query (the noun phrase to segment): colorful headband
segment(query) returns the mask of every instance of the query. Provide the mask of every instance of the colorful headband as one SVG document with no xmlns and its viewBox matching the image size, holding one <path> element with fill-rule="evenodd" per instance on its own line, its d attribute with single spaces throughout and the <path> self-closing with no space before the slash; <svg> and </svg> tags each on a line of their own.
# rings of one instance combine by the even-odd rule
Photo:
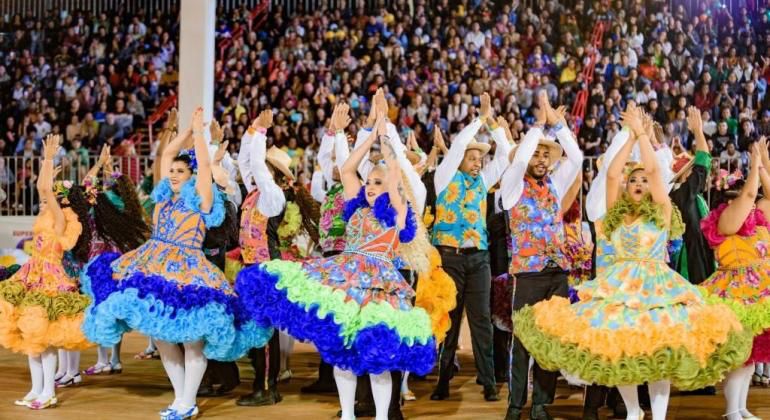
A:
<svg viewBox="0 0 770 420">
<path fill-rule="evenodd" d="M 643 164 L 639 162 L 636 162 L 626 166 L 624 173 L 624 178 L 627 180 L 633 172 L 639 170 L 643 170 L 644 168 Z"/>
<path fill-rule="evenodd" d="M 109 189 L 116 185 L 118 179 L 123 175 L 121 172 L 117 171 L 113 171 L 110 175 L 110 176 L 104 179 L 103 186 L 104 190 Z"/>
<path fill-rule="evenodd" d="M 73 185 L 72 181 L 67 180 L 63 181 L 55 181 L 53 189 L 56 197 L 60 200 L 62 204 L 69 204 L 68 196 L 69 196 L 71 189 Z"/>
<path fill-rule="evenodd" d="M 191 159 L 189 164 L 192 172 L 196 172 L 198 167 L 198 164 L 194 148 L 190 148 L 192 149 L 185 149 L 181 151 L 180 152 L 178 156 L 187 156 Z"/>
</svg>

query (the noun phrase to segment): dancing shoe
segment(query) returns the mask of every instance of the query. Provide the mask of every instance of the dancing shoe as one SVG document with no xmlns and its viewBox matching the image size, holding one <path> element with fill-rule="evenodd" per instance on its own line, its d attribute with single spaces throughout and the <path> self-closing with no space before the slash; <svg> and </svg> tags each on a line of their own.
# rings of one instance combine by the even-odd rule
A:
<svg viewBox="0 0 770 420">
<path fill-rule="evenodd" d="M 434 390 L 430 397 L 431 400 L 438 401 L 445 400 L 450 397 L 449 387 L 449 383 L 443 383 L 439 382 L 439 383 Z"/>
<path fill-rule="evenodd" d="M 97 363 L 97 364 L 90 367 L 83 371 L 82 373 L 88 376 L 100 375 L 109 373 L 111 366 L 108 364 L 101 364 Z"/>
<path fill-rule="evenodd" d="M 52 396 L 45 401 L 35 400 L 30 403 L 27 407 L 33 410 L 40 410 L 54 407 L 58 404 L 58 400 L 56 396 Z"/>
<path fill-rule="evenodd" d="M 401 395 L 403 400 L 406 401 L 415 401 L 416 399 L 416 397 L 414 393 L 410 390 L 407 390 L 401 393 Z"/>
<path fill-rule="evenodd" d="M 199 409 L 197 405 L 196 405 L 185 411 L 187 412 L 181 413 L 176 410 L 172 410 L 169 414 L 165 416 L 161 416 L 161 420 L 178 420 L 195 419 L 199 413 Z"/>
<path fill-rule="evenodd" d="M 66 375 L 56 382 L 56 388 L 64 388 L 72 386 L 77 386 L 81 384 L 83 379 L 82 378 L 82 374 L 78 373 L 74 376 Z"/>
<path fill-rule="evenodd" d="M 30 394 L 29 394 L 22 399 L 14 401 L 14 405 L 19 406 L 23 406 L 28 407 L 39 397 L 36 395 Z"/>
<path fill-rule="evenodd" d="M 336 385 L 334 382 L 328 383 L 324 382 L 319 379 L 309 385 L 302 387 L 300 390 L 301 393 L 318 393 L 322 394 L 329 393 L 337 393 Z"/>
<path fill-rule="evenodd" d="M 262 390 L 240 397 L 236 402 L 237 405 L 242 406 L 257 406 L 274 405 L 281 401 L 282 398 L 275 387 L 273 387 L 268 390 Z"/>
<path fill-rule="evenodd" d="M 278 382 L 288 382 L 292 377 L 292 371 L 287 369 L 287 370 L 282 371 L 279 375 L 278 380 Z"/>
<path fill-rule="evenodd" d="M 530 420 L 553 420 L 553 418 L 547 411 L 545 405 L 533 405 L 530 412 Z"/>
<path fill-rule="evenodd" d="M 520 420 L 522 414 L 522 410 L 520 408 L 516 408 L 512 406 L 509 406 L 506 413 L 505 420 Z"/>
<path fill-rule="evenodd" d="M 500 400 L 496 386 L 492 385 L 486 385 L 488 386 L 484 386 L 484 388 L 483 392 L 485 401 L 491 402 Z"/>
</svg>

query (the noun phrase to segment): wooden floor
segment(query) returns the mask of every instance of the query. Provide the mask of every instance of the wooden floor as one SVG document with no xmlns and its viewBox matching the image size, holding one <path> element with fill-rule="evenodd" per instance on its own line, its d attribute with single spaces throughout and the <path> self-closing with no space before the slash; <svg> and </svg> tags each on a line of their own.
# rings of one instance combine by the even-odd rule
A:
<svg viewBox="0 0 770 420">
<path fill-rule="evenodd" d="M 0 419 L 55 419 L 59 420 L 148 419 L 156 418 L 156 413 L 172 400 L 172 389 L 158 360 L 138 361 L 131 357 L 146 346 L 146 338 L 136 334 L 126 335 L 122 351 L 124 370 L 120 375 L 88 377 L 81 386 L 58 390 L 60 407 L 38 412 L 12 405 L 13 400 L 22 396 L 30 389 L 26 357 L 0 349 Z M 251 408 L 235 406 L 234 397 L 199 399 L 203 419 L 333 419 L 338 407 L 337 397 L 299 394 L 299 388 L 310 382 L 315 375 L 318 358 L 310 346 L 297 345 L 291 362 L 294 378 L 280 387 L 284 400 L 276 406 Z M 430 401 L 429 397 L 435 377 L 430 377 L 430 381 L 411 381 L 412 389 L 418 397 L 418 401 L 407 403 L 403 410 L 406 417 L 412 419 L 503 419 L 506 408 L 506 388 L 501 389 L 502 401 L 494 403 L 484 402 L 480 387 L 476 385 L 472 357 L 468 349 L 460 354 L 462 370 L 452 383 L 452 395 L 450 400 L 441 402 Z M 718 419 L 723 412 L 723 396 L 702 397 L 692 396 L 682 397 L 675 394 L 671 400 L 668 419 Z M 554 416 L 564 419 L 580 419 L 582 403 L 582 390 L 561 384 L 557 392 L 557 401 L 550 411 Z M 770 419 L 770 388 L 751 388 L 749 408 L 758 416 Z M 242 383 L 234 395 L 248 393 L 253 375 L 249 366 L 243 362 L 241 366 Z M 95 362 L 95 349 L 83 353 L 81 365 L 83 370 Z M 610 414 L 603 410 L 602 415 Z"/>
</svg>

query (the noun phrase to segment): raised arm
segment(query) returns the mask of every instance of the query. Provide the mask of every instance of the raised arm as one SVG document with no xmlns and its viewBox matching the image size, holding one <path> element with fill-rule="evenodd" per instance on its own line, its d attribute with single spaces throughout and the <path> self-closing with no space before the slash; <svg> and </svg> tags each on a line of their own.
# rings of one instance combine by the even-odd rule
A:
<svg viewBox="0 0 770 420">
<path fill-rule="evenodd" d="M 481 127 L 482 123 L 480 119 L 476 118 L 459 133 L 455 136 L 449 149 L 441 163 L 436 167 L 434 182 L 437 196 L 447 187 L 458 170 L 464 158 L 465 152 L 467 147 Z"/>
<path fill-rule="evenodd" d="M 173 159 L 179 154 L 187 140 L 187 139 L 193 135 L 192 131 L 192 127 L 188 127 L 187 129 L 179 133 L 164 149 L 160 159 L 160 177 L 162 178 L 168 176 Z M 197 150 L 196 152 L 196 159 L 197 157 Z"/>
<path fill-rule="evenodd" d="M 368 153 L 377 138 L 378 132 L 384 133 L 385 127 L 385 123 L 384 116 L 381 116 L 375 125 L 374 129 L 371 130 L 367 139 L 354 149 L 342 166 L 340 170 L 340 175 L 344 190 L 345 199 L 349 200 L 355 197 L 358 193 L 361 187 L 361 182 L 359 179 L 357 169 L 364 158 Z"/>
<path fill-rule="evenodd" d="M 251 169 L 251 151 L 253 146 L 252 144 L 255 140 L 254 138 L 257 132 L 256 130 L 255 121 L 244 133 L 241 139 L 238 156 L 237 157 L 238 169 L 241 175 L 241 179 L 245 186 L 248 194 L 256 188 L 256 184 L 254 182 L 254 176 Z"/>
<path fill-rule="evenodd" d="M 390 198 L 391 204 L 397 213 L 397 225 L 399 229 L 404 228 L 407 212 L 407 199 L 402 182 L 401 169 L 398 158 L 391 142 L 387 141 L 382 145 L 383 149 L 383 154 L 388 170 L 387 183 L 387 187 Z"/>
<path fill-rule="evenodd" d="M 54 218 L 54 228 L 57 235 L 61 235 L 65 232 L 66 224 L 66 219 L 53 191 L 54 177 L 54 171 L 53 160 L 61 140 L 59 135 L 48 135 L 43 144 L 43 161 L 37 183 L 38 193 L 42 201 L 46 203 L 45 211 L 51 212 Z"/>
<path fill-rule="evenodd" d="M 505 121 L 502 117 L 498 117 L 497 121 L 493 121 L 488 126 L 496 146 L 495 153 L 492 161 L 482 169 L 481 174 L 487 191 L 497 184 L 505 170 L 509 165 L 509 155 L 513 147 L 508 140 L 504 127 Z"/>
<path fill-rule="evenodd" d="M 196 181 L 196 191 L 201 198 L 200 208 L 203 213 L 208 213 L 211 209 L 213 201 L 213 182 L 211 168 L 211 158 L 210 160 L 208 149 L 204 135 L 203 109 L 199 106 L 193 113 L 192 121 L 194 148 L 198 167 L 198 171 Z"/>
<path fill-rule="evenodd" d="M 606 182 L 606 190 L 605 199 L 606 197 L 605 211 L 611 209 L 619 197 L 621 185 L 623 180 L 623 173 L 625 165 L 628 160 L 636 141 L 633 135 L 631 128 L 623 128 L 624 131 L 628 130 L 630 135 L 628 136 L 620 149 L 611 161 L 607 169 Z"/>
<path fill-rule="evenodd" d="M 416 202 L 412 203 L 418 214 L 422 214 L 424 210 L 427 191 L 425 186 L 422 181 L 420 176 L 414 167 L 408 159 L 406 153 L 406 148 L 400 139 L 397 128 L 393 123 L 386 122 L 386 134 L 388 138 L 388 142 L 394 153 L 394 157 L 398 162 L 400 168 L 406 176 L 414 198 Z"/>
<path fill-rule="evenodd" d="M 645 130 L 642 121 L 642 115 L 641 110 L 635 107 L 631 107 L 630 111 L 636 114 L 632 121 L 629 121 L 632 130 L 637 136 L 637 140 L 639 145 L 642 163 L 644 167 L 644 171 L 648 178 L 649 188 L 653 201 L 658 204 L 663 206 L 667 214 L 670 212 L 671 203 L 667 187 L 664 181 L 660 167 L 654 150 L 652 146 L 651 139 L 652 134 L 649 130 Z"/>
<path fill-rule="evenodd" d="M 561 213 L 564 214 L 573 204 L 577 198 L 582 186 L 582 174 L 579 173 L 575 178 L 572 185 L 570 187 L 566 192 L 564 196 L 561 200 Z"/>
<path fill-rule="evenodd" d="M 561 199 L 564 199 L 575 180 L 580 175 L 583 159 L 583 154 L 572 132 L 567 125 L 565 116 L 566 110 L 565 106 L 560 106 L 556 109 L 552 108 L 546 98 L 545 103 L 547 107 L 546 112 L 548 124 L 556 129 L 556 136 L 566 155 L 567 159 L 561 163 L 551 176 L 558 195 Z"/>
<path fill-rule="evenodd" d="M 258 210 L 266 217 L 273 217 L 279 215 L 285 206 L 285 196 L 282 189 L 278 186 L 266 163 L 267 143 L 267 139 L 265 134 L 272 125 L 273 121 L 273 115 L 272 111 L 268 109 L 261 112 L 248 130 L 254 133 L 250 146 L 250 169 L 254 181 L 260 193 L 259 199 L 257 203 Z"/>
<path fill-rule="evenodd" d="M 349 114 L 349 106 L 344 103 L 339 103 L 335 108 L 329 121 L 328 130 L 322 139 L 318 154 L 318 163 L 326 181 L 326 185 L 330 185 L 334 184 L 334 171 L 335 165 L 341 165 L 346 160 L 349 153 L 345 131 L 351 121 Z M 334 160 L 331 156 L 334 155 Z"/>
<path fill-rule="evenodd" d="M 720 217 L 718 223 L 718 229 L 720 234 L 724 236 L 736 234 L 754 208 L 759 186 L 759 172 L 762 170 L 760 152 L 757 143 L 751 145 L 750 164 L 750 168 L 748 176 L 744 185 L 738 197 L 731 201 Z"/>
<path fill-rule="evenodd" d="M 597 164 L 597 172 L 592 182 L 586 197 L 586 215 L 589 221 L 595 222 L 603 217 L 606 212 L 607 175 L 608 167 L 614 158 L 629 138 L 630 132 L 629 128 L 624 128 L 615 134 L 606 152 L 601 160 L 601 164 Z"/>
<path fill-rule="evenodd" d="M 87 179 L 94 180 L 98 177 L 99 171 L 104 167 L 106 167 L 110 159 L 110 147 L 106 145 L 102 148 L 99 157 L 95 164 L 91 167 L 87 173 L 85 178 L 81 182 L 82 185 Z M 113 168 L 109 168 L 110 170 Z"/>
</svg>

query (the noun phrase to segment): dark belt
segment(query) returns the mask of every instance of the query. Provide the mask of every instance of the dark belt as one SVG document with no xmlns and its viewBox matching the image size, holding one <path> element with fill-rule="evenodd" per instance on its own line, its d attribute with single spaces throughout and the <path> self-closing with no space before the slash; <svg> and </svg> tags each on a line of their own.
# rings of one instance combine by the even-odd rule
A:
<svg viewBox="0 0 770 420">
<path fill-rule="evenodd" d="M 436 249 L 443 253 L 459 255 L 468 255 L 483 251 L 476 247 L 470 248 L 458 248 L 446 246 L 438 245 L 437 244 Z"/>
</svg>

